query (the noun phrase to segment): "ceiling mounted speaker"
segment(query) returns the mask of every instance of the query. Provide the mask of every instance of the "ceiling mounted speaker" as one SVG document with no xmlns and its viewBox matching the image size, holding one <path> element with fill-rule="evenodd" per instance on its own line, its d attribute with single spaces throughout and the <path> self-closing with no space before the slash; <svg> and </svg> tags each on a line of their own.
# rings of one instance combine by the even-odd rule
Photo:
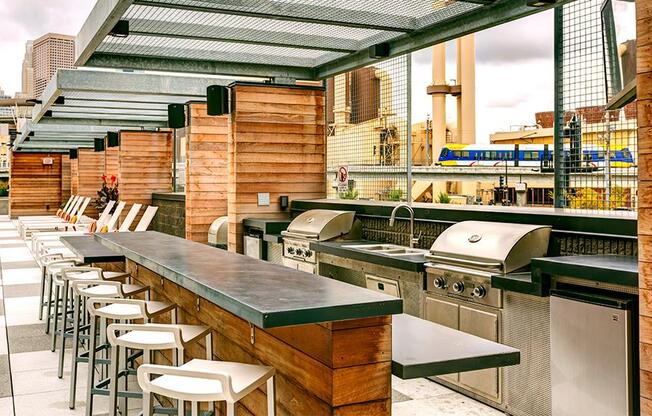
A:
<svg viewBox="0 0 652 416">
<path fill-rule="evenodd" d="M 78 150 L 76 149 L 70 149 L 69 151 L 69 155 L 70 159 L 77 159 L 78 157 Z"/>
<path fill-rule="evenodd" d="M 63 96 L 59 96 L 55 99 L 54 104 L 59 105 L 64 105 L 65 103 L 65 97 Z"/>
<path fill-rule="evenodd" d="M 43 117 L 52 117 L 53 113 L 52 110 L 47 110 L 43 113 Z"/>
<path fill-rule="evenodd" d="M 118 132 L 107 132 L 107 147 L 109 148 L 114 147 L 118 147 L 120 144 L 120 137 Z"/>
<path fill-rule="evenodd" d="M 387 58 L 390 54 L 390 47 L 389 43 L 385 42 L 384 43 L 380 43 L 369 47 L 369 57 L 375 59 Z"/>
<path fill-rule="evenodd" d="M 105 143 L 104 138 L 95 138 L 94 141 L 94 151 L 96 152 L 100 152 L 105 150 Z"/>
<path fill-rule="evenodd" d="M 207 88 L 207 114 L 211 116 L 219 116 L 230 113 L 229 102 L 229 90 L 227 87 L 218 85 L 212 85 Z"/>
<path fill-rule="evenodd" d="M 185 104 L 168 104 L 168 127 L 174 129 L 181 128 L 185 127 Z"/>
<path fill-rule="evenodd" d="M 128 36 L 129 34 L 129 21 L 127 20 L 119 20 L 115 25 L 111 31 L 109 33 L 110 36 L 123 38 Z"/>
</svg>

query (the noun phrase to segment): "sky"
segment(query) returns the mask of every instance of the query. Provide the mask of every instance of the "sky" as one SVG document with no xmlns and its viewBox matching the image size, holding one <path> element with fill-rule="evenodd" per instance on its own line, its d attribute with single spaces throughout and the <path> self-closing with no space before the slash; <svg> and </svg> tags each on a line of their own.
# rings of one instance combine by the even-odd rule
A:
<svg viewBox="0 0 652 416">
<path fill-rule="evenodd" d="M 476 34 L 476 86 L 477 142 L 488 142 L 489 133 L 502 130 L 509 130 L 512 125 L 535 124 L 534 113 L 553 109 L 553 27 L 552 12 L 544 12 L 524 19 L 481 32 Z M 0 67 L 0 86 L 7 94 L 12 96 L 21 89 L 21 69 L 26 41 L 34 39 L 48 32 L 53 32 L 76 35 L 93 7 L 95 0 L 0 0 L 3 22 L 0 26 L 0 51 L 3 61 Z M 431 102 L 425 91 L 431 80 L 431 50 L 427 49 L 413 54 L 412 105 L 413 122 L 424 120 L 431 111 Z M 455 78 L 455 60 L 454 41 L 447 49 L 447 79 Z M 454 100 L 451 99 L 448 114 L 454 119 Z"/>
</svg>

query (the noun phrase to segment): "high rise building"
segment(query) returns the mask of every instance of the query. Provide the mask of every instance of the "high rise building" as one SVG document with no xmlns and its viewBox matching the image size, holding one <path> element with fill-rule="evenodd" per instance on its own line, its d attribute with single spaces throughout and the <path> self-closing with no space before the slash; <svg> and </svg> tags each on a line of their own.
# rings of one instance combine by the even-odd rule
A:
<svg viewBox="0 0 652 416">
<path fill-rule="evenodd" d="M 49 33 L 33 41 L 32 56 L 33 78 L 33 92 L 35 99 L 40 96 L 50 80 L 59 68 L 73 68 L 75 56 L 75 38 L 72 36 Z"/>
<path fill-rule="evenodd" d="M 21 96 L 26 97 L 34 97 L 34 79 L 33 56 L 33 41 L 27 41 L 25 49 L 25 54 L 22 66 L 22 87 Z"/>
</svg>

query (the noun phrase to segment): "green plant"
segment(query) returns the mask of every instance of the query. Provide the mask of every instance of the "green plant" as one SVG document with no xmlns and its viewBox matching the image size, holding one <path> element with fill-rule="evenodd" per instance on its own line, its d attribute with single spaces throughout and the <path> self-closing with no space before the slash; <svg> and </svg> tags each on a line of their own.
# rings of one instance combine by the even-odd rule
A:
<svg viewBox="0 0 652 416">
<path fill-rule="evenodd" d="M 403 191 L 400 189 L 394 189 L 389 191 L 387 195 L 387 199 L 390 201 L 399 201 L 402 199 L 403 195 Z"/>
<path fill-rule="evenodd" d="M 451 199 L 449 195 L 443 192 L 440 192 L 437 198 L 437 201 L 442 204 L 447 204 L 451 202 Z"/>
<path fill-rule="evenodd" d="M 3 182 L 0 182 L 0 197 L 5 197 L 9 195 L 8 187 L 7 183 Z"/>
<path fill-rule="evenodd" d="M 357 199 L 359 194 L 357 190 L 353 189 L 349 189 L 345 192 L 338 193 L 339 199 L 353 200 Z"/>
<path fill-rule="evenodd" d="M 101 188 L 97 193 L 99 197 L 94 201 L 94 205 L 97 210 L 101 212 L 107 205 L 109 201 L 119 201 L 119 192 L 117 178 L 115 175 L 111 175 L 109 183 L 105 174 L 101 178 L 103 182 Z"/>
</svg>

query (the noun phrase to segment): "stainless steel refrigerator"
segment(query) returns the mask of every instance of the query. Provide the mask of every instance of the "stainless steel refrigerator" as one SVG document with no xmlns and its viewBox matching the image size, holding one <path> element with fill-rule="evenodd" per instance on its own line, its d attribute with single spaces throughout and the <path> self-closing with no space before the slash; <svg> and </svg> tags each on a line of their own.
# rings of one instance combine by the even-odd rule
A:
<svg viewBox="0 0 652 416">
<path fill-rule="evenodd" d="M 600 295 L 562 291 L 553 291 L 550 305 L 551 321 L 551 354 L 552 416 L 582 415 L 619 416 L 632 415 L 634 411 L 633 394 L 632 308 L 633 302 L 629 299 Z"/>
</svg>

